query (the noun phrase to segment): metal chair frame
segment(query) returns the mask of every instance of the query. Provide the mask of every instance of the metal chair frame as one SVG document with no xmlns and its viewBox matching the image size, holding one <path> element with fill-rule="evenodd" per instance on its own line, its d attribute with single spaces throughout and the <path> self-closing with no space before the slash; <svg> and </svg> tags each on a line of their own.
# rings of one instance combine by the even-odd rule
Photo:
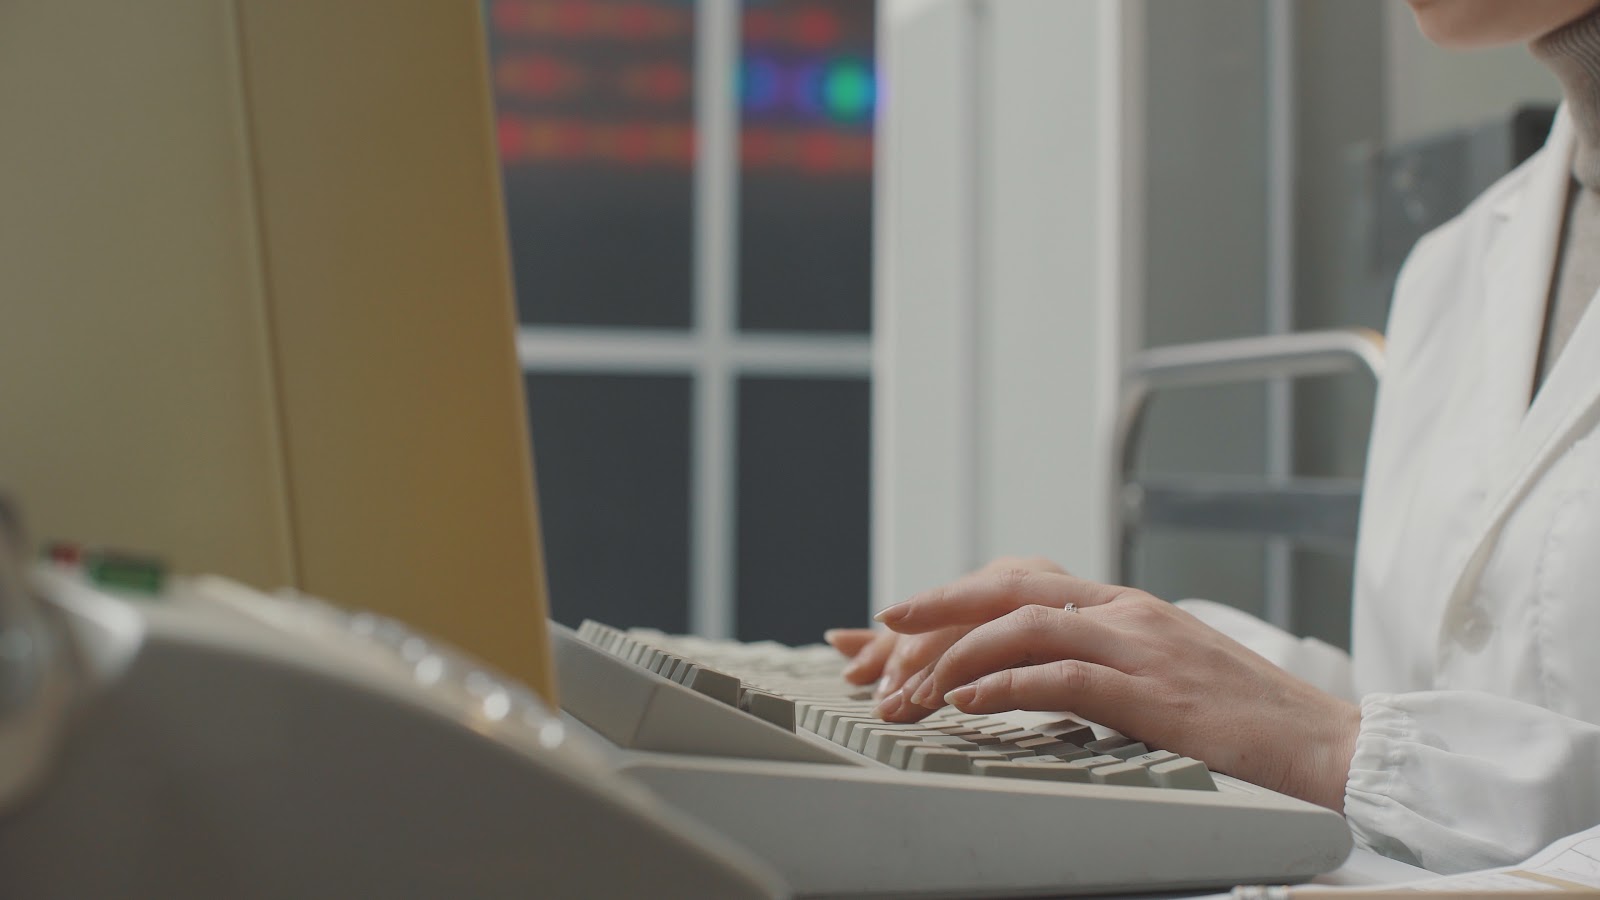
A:
<svg viewBox="0 0 1600 900">
<path fill-rule="evenodd" d="M 1121 382 L 1111 457 L 1118 479 L 1108 510 L 1110 533 L 1116 536 L 1112 568 L 1116 582 L 1125 584 L 1132 574 L 1133 553 L 1139 532 L 1150 529 L 1183 530 L 1283 538 L 1301 544 L 1317 543 L 1354 546 L 1362 486 L 1360 479 L 1296 477 L 1193 475 L 1140 479 L 1135 471 L 1135 460 L 1146 412 L 1155 393 L 1178 388 L 1259 382 L 1365 371 L 1378 383 L 1385 367 L 1384 337 L 1364 328 L 1264 336 L 1154 348 L 1137 353 L 1126 368 Z"/>
</svg>

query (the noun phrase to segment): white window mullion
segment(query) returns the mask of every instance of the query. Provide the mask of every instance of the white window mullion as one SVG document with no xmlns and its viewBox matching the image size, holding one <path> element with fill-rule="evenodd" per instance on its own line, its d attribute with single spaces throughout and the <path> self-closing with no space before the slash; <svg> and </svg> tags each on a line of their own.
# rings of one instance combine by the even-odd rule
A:
<svg viewBox="0 0 1600 900">
<path fill-rule="evenodd" d="M 691 632 L 710 637 L 731 637 L 734 630 L 733 576 L 736 455 L 735 391 L 729 349 L 736 322 L 735 304 L 738 166 L 738 114 L 736 85 L 740 47 L 739 0 L 699 0 L 696 7 L 695 109 L 697 156 L 695 175 L 695 330 L 703 349 L 696 375 L 691 487 L 692 526 L 689 624 Z"/>
<path fill-rule="evenodd" d="M 1269 334 L 1285 334 L 1293 329 L 1295 189 L 1294 11 L 1290 0 L 1272 0 L 1266 7 L 1268 73 L 1266 81 L 1268 182 L 1267 187 L 1267 272 L 1266 325 Z M 1288 479 L 1293 473 L 1293 396 L 1291 382 L 1282 378 L 1269 381 L 1266 416 L 1266 468 L 1269 479 Z M 1283 629 L 1293 629 L 1293 543 L 1285 538 L 1268 540 L 1265 559 L 1265 612 L 1267 620 Z"/>
<path fill-rule="evenodd" d="M 712 352 L 710 342 L 695 333 L 613 327 L 531 326 L 522 328 L 518 336 L 518 351 L 523 371 L 634 374 L 692 374 L 698 372 L 707 353 Z M 737 375 L 804 378 L 842 378 L 871 376 L 871 338 L 859 335 L 790 334 L 744 334 L 722 341 L 723 363 Z"/>
</svg>

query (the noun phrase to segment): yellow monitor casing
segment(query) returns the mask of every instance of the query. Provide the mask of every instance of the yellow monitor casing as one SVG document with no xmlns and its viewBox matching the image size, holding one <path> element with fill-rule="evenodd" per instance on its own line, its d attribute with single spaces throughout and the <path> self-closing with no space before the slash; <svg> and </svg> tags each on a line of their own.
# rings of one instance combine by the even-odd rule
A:
<svg viewBox="0 0 1600 900">
<path fill-rule="evenodd" d="M 212 571 L 268 588 L 284 585 L 397 617 L 459 645 L 552 696 L 545 640 L 544 582 L 514 324 L 479 3 L 469 0 L 12 0 L 0 6 L 0 419 L 0 488 L 17 497 L 36 534 L 152 552 L 182 571 Z"/>
</svg>

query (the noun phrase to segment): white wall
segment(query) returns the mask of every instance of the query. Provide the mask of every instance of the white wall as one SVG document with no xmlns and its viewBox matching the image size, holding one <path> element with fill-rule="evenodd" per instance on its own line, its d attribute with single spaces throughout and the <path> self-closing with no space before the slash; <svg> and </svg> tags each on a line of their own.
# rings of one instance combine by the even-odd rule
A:
<svg viewBox="0 0 1600 900">
<path fill-rule="evenodd" d="M 1086 0 L 1005 0 L 988 4 L 989 71 L 980 126 L 989 137 L 982 162 L 980 338 L 977 357 L 980 390 L 978 463 L 980 475 L 976 552 L 984 559 L 1004 554 L 1045 555 L 1080 573 L 1101 575 L 1106 546 L 1100 503 L 1104 466 L 1099 429 L 1108 409 L 1112 378 L 1120 367 L 1117 348 L 1103 343 L 1114 330 L 1116 309 L 1103 284 L 1116 253 L 1111 217 L 1122 198 L 1101 196 L 1107 179 L 1115 179 L 1117 141 L 1096 140 L 1111 86 L 1104 64 L 1116 49 L 1100 46 L 1107 35 L 1106 10 Z"/>
<path fill-rule="evenodd" d="M 1520 46 L 1471 51 L 1443 50 L 1428 42 L 1419 32 L 1405 3 L 1386 1 L 1386 138 L 1393 144 L 1462 126 L 1479 125 L 1523 102 L 1554 102 L 1560 97 L 1558 84 L 1548 70 Z"/>
<path fill-rule="evenodd" d="M 1047 555 L 1088 576 L 1103 576 L 1110 546 L 1103 515 L 1106 474 L 1104 438 L 1124 339 L 1119 301 L 1131 290 L 1125 277 L 1124 167 L 1130 149 L 1122 124 L 1122 23 L 1138 5 L 1104 0 L 883 0 L 880 31 L 886 94 L 880 129 L 878 275 L 875 329 L 874 604 L 881 606 L 956 576 L 1001 553 Z"/>
</svg>

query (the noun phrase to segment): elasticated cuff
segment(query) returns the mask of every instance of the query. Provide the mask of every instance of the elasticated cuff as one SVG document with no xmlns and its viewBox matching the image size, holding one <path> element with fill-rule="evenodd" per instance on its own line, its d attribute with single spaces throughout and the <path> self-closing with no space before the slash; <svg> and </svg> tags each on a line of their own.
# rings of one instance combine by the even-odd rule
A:
<svg viewBox="0 0 1600 900">
<path fill-rule="evenodd" d="M 1345 814 L 1357 845 L 1386 856 L 1409 861 L 1410 850 L 1389 837 L 1395 830 L 1389 825 L 1393 819 L 1409 815 L 1392 796 L 1393 782 L 1418 741 L 1419 732 L 1416 724 L 1409 713 L 1399 708 L 1392 694 L 1369 694 L 1361 700 L 1361 724 L 1345 790 Z"/>
</svg>

